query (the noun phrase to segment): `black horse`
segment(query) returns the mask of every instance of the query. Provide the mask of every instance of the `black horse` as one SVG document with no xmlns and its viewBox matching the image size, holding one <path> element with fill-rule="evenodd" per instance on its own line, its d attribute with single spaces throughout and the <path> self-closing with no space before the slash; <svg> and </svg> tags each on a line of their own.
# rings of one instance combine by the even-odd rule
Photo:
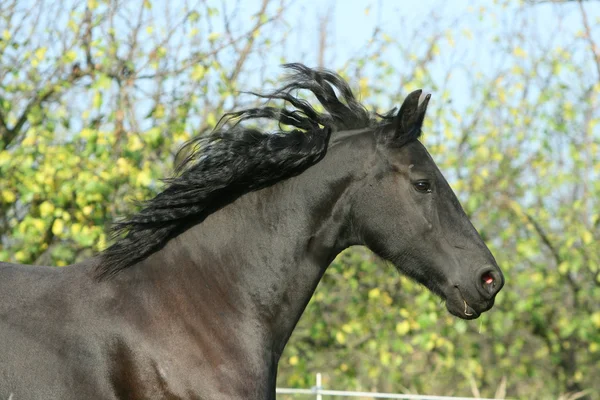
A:
<svg viewBox="0 0 600 400">
<path fill-rule="evenodd" d="M 116 225 L 121 238 L 94 259 L 61 268 L 28 266 L 0 263 L 0 400 L 45 399 L 274 399 L 278 360 L 294 328 L 324 272 L 337 254 L 352 245 L 364 245 L 445 300 L 449 313 L 470 320 L 491 308 L 505 278 L 424 146 L 418 140 L 430 95 L 423 96 L 419 90 L 409 94 L 399 111 L 377 116 L 366 111 L 356 100 L 346 82 L 334 73 L 293 64 L 285 66 L 293 72 L 283 88 L 262 97 L 282 100 L 292 108 L 258 107 L 226 115 L 214 132 L 190 141 L 178 172 L 161 193 L 147 202 L 141 211 Z M 244 127 L 245 120 L 288 126 L 287 131 L 270 132 Z M 309 102 L 294 95 L 297 90 L 311 91 L 326 111 L 318 113 Z"/>
</svg>

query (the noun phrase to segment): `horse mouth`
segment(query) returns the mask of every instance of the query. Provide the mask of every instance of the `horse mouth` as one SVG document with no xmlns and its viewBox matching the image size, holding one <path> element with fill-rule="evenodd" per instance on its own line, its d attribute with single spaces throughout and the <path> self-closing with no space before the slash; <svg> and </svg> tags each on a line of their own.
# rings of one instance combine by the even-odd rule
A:
<svg viewBox="0 0 600 400">
<path fill-rule="evenodd" d="M 480 314 L 475 310 L 472 307 L 471 308 L 463 297 L 464 308 L 463 315 L 467 317 L 477 318 Z"/>
<path fill-rule="evenodd" d="M 462 319 L 469 320 L 478 318 L 481 314 L 489 309 L 493 303 L 486 305 L 483 309 L 479 311 L 474 307 L 469 304 L 458 287 L 454 287 L 455 291 L 454 289 L 451 294 L 452 295 L 446 296 L 446 307 L 449 312 L 453 315 L 458 317 Z"/>
</svg>

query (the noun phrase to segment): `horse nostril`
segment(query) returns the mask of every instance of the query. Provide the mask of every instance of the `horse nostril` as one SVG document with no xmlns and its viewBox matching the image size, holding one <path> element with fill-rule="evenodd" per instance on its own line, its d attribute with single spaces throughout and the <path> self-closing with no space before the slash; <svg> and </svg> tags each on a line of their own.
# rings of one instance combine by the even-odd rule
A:
<svg viewBox="0 0 600 400">
<path fill-rule="evenodd" d="M 486 285 L 493 285 L 494 283 L 494 277 L 489 273 L 484 273 L 482 276 L 482 282 Z"/>
<path fill-rule="evenodd" d="M 502 285 L 502 280 L 501 276 L 492 269 L 486 267 L 479 275 L 479 286 L 482 290 L 482 294 L 485 293 L 486 297 L 495 295 L 500 289 Z"/>
</svg>

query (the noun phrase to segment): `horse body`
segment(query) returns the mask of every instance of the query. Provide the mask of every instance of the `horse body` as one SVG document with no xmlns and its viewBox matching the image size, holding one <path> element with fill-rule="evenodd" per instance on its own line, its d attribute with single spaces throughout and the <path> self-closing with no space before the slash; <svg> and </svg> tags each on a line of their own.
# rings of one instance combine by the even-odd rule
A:
<svg viewBox="0 0 600 400">
<path fill-rule="evenodd" d="M 383 130 L 405 135 L 393 139 L 398 146 L 383 145 L 380 129 L 341 129 L 326 143 L 321 142 L 329 133 L 313 123 L 313 136 L 260 136 L 250 131 L 235 146 L 256 146 L 271 152 L 286 150 L 285 143 L 295 150 L 286 158 L 265 161 L 259 150 L 248 175 L 233 168 L 232 176 L 263 176 L 266 183 L 242 192 L 220 190 L 217 197 L 229 200 L 210 206 L 202 212 L 188 196 L 212 199 L 193 176 L 211 177 L 230 167 L 202 158 L 196 170 L 185 173 L 131 220 L 127 236 L 103 254 L 82 263 L 58 269 L 0 263 L 0 399 L 183 399 L 274 399 L 278 359 L 328 265 L 339 252 L 352 245 L 365 245 L 444 298 L 449 312 L 469 320 L 490 308 L 504 281 L 496 263 L 423 146 L 411 136 L 421 124 L 425 110 L 417 96 L 409 97 L 399 112 L 398 121 Z M 319 84 L 311 87 L 306 77 L 298 84 L 315 92 L 321 102 L 335 104 L 328 91 L 328 82 L 345 89 L 334 75 L 296 67 Z M 304 127 L 321 117 L 303 104 L 286 97 L 309 117 L 281 112 L 278 120 Z M 278 170 L 265 170 L 265 164 L 292 171 L 275 182 L 267 181 Z M 270 116 L 270 108 L 250 110 L 252 115 Z M 304 152 L 312 159 L 307 163 L 295 156 Z M 226 145 L 231 138 L 223 137 L 213 146 Z M 227 175 L 229 188 L 237 183 Z"/>
<path fill-rule="evenodd" d="M 99 364 L 94 335 L 101 333 L 87 328 L 92 328 L 93 321 L 86 321 L 83 315 L 95 311 L 88 308 L 92 305 L 87 300 L 98 288 L 91 293 L 84 293 L 82 280 L 76 278 L 84 269 L 60 269 L 48 267 L 28 267 L 19 265 L 0 263 L 0 338 L 0 398 L 26 399 L 59 398 L 70 398 L 72 388 L 74 393 L 94 395 L 91 379 L 95 379 Z M 79 391 L 78 386 L 87 389 Z"/>
<path fill-rule="evenodd" d="M 351 178 L 326 176 L 315 169 L 282 184 L 246 195 L 170 241 L 163 250 L 109 280 L 96 282 L 95 274 L 100 258 L 61 268 L 1 264 L 0 331 L 7 340 L 0 343 L 0 358 L 15 366 L 0 376 L 0 397 L 57 399 L 106 398 L 146 399 L 151 398 L 268 399 L 274 391 L 277 361 L 286 343 L 328 264 L 345 245 L 341 240 L 339 216 L 335 206 Z M 309 212 L 318 208 L 322 210 L 318 219 Z M 323 163 L 338 162 L 332 156 Z M 350 169 L 332 168 L 332 172 Z"/>
<path fill-rule="evenodd" d="M 0 398 L 27 399 L 124 399 L 199 398 L 222 399 L 245 398 L 268 398 L 266 387 L 270 370 L 275 362 L 267 350 L 255 355 L 255 349 L 267 349 L 267 338 L 255 323 L 230 304 L 226 304 L 230 299 L 213 297 L 213 290 L 202 286 L 194 288 L 195 294 L 181 292 L 192 288 L 183 279 L 176 293 L 174 282 L 160 286 L 160 296 L 149 273 L 131 280 L 119 278 L 103 284 L 94 283 L 93 265 L 85 263 L 65 268 L 56 273 L 32 273 L 31 268 L 3 264 L 0 268 L 1 275 L 11 275 L 0 284 L 0 290 L 13 298 L 3 297 L 0 312 Z M 31 284 L 32 276 L 44 280 L 43 285 Z"/>
</svg>

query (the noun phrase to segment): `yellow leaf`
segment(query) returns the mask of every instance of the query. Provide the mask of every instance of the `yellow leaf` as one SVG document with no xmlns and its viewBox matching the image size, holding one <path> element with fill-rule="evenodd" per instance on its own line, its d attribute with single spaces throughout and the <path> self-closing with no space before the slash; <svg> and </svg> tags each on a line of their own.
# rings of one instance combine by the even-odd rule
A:
<svg viewBox="0 0 600 400">
<path fill-rule="evenodd" d="M 380 360 L 382 365 L 386 366 L 390 365 L 391 359 L 391 354 L 388 352 L 383 352 L 383 350 L 380 354 Z"/>
<path fill-rule="evenodd" d="M 342 332 L 338 331 L 335 337 L 337 341 L 341 344 L 345 344 L 346 340 L 346 338 L 344 334 Z"/>
<path fill-rule="evenodd" d="M 106 236 L 105 234 L 101 233 L 99 236 L 96 246 L 99 251 L 103 250 L 107 247 Z"/>
<path fill-rule="evenodd" d="M 136 135 L 132 135 L 134 136 L 131 136 L 128 142 L 128 146 L 129 150 L 134 151 L 141 150 L 144 146 L 142 142 L 138 136 Z"/>
<path fill-rule="evenodd" d="M 100 108 L 102 104 L 102 94 L 99 92 L 95 92 L 93 96 L 93 101 L 92 103 L 94 108 Z"/>
<path fill-rule="evenodd" d="M 76 58 L 77 57 L 77 53 L 73 50 L 69 50 L 64 56 L 66 62 L 69 63 L 73 62 Z"/>
<path fill-rule="evenodd" d="M 600 312 L 596 312 L 592 314 L 591 319 L 592 323 L 596 326 L 595 327 L 600 329 Z"/>
<path fill-rule="evenodd" d="M 148 186 L 151 182 L 152 180 L 150 175 L 149 172 L 145 171 L 141 171 L 137 176 L 136 183 L 140 186 Z"/>
<path fill-rule="evenodd" d="M 17 251 L 14 256 L 17 261 L 20 262 L 25 262 L 27 258 L 27 255 L 22 251 Z"/>
<path fill-rule="evenodd" d="M 56 219 L 53 224 L 52 229 L 52 233 L 57 236 L 61 234 L 63 232 L 64 226 L 64 221 L 61 219 Z"/>
<path fill-rule="evenodd" d="M 393 300 L 387 292 L 384 292 L 382 296 L 383 300 L 385 304 L 390 305 L 393 303 Z"/>
<path fill-rule="evenodd" d="M 191 78 L 194 80 L 198 80 L 202 79 L 205 75 L 206 71 L 206 67 L 200 64 L 197 65 L 192 68 Z"/>
<path fill-rule="evenodd" d="M 121 157 L 116 162 L 119 173 L 124 175 L 128 173 L 129 172 L 131 167 L 128 161 L 125 159 Z"/>
<path fill-rule="evenodd" d="M 0 151 L 0 166 L 1 166 L 8 163 L 11 158 L 11 157 L 8 151 Z"/>
<path fill-rule="evenodd" d="M 81 224 L 77 223 L 76 223 L 71 226 L 71 232 L 73 235 L 77 235 L 81 232 L 82 228 Z"/>
<path fill-rule="evenodd" d="M 35 51 L 35 55 L 38 61 L 40 61 L 43 59 L 44 59 L 47 49 L 43 47 L 40 48 L 39 48 Z"/>
<path fill-rule="evenodd" d="M 95 130 L 89 129 L 90 128 L 85 128 L 80 132 L 80 136 L 85 139 L 89 139 L 90 138 L 95 134 Z"/>
<path fill-rule="evenodd" d="M 416 69 L 414 73 L 414 79 L 419 80 L 419 81 L 424 79 L 425 75 L 425 72 L 421 69 Z"/>
<path fill-rule="evenodd" d="M 9 203 L 13 203 L 16 199 L 16 197 L 14 193 L 8 190 L 3 190 L 1 194 L 4 201 L 4 202 Z"/>
<path fill-rule="evenodd" d="M 454 47 L 455 46 L 455 42 L 453 37 L 451 35 L 447 35 L 448 45 L 449 43 L 450 47 Z"/>
<path fill-rule="evenodd" d="M 558 269 L 559 273 L 563 274 L 563 275 L 567 273 L 569 268 L 569 266 L 568 262 L 564 261 L 559 264 Z"/>
<path fill-rule="evenodd" d="M 522 48 L 518 46 L 513 50 L 513 55 L 520 58 L 526 58 L 527 56 L 527 52 Z"/>
<path fill-rule="evenodd" d="M 45 227 L 44 221 L 38 218 L 34 218 L 32 222 L 37 231 L 43 231 Z"/>
<path fill-rule="evenodd" d="M 165 109 L 164 105 L 160 104 L 158 104 L 154 112 L 154 116 L 157 118 L 163 118 L 165 114 Z"/>
<path fill-rule="evenodd" d="M 410 323 L 406 320 L 403 321 L 397 324 L 395 329 L 396 331 L 399 335 L 403 335 L 407 333 L 410 329 Z"/>
<path fill-rule="evenodd" d="M 214 127 L 216 125 L 217 121 L 215 116 L 214 113 L 209 113 L 207 116 L 207 123 L 210 127 Z"/>
<path fill-rule="evenodd" d="M 289 360 L 289 364 L 293 366 L 297 365 L 299 361 L 299 358 L 296 356 L 291 356 Z"/>
<path fill-rule="evenodd" d="M 380 295 L 380 290 L 377 288 L 373 288 L 375 289 L 371 289 L 368 294 L 369 299 L 375 299 L 379 297 Z"/>
<path fill-rule="evenodd" d="M 582 237 L 583 242 L 587 245 L 591 243 L 593 241 L 593 237 L 592 233 L 586 230 L 586 231 L 583 232 Z"/>
<path fill-rule="evenodd" d="M 71 31 L 76 32 L 78 31 L 79 25 L 72 19 L 70 19 L 67 24 L 68 27 Z"/>
<path fill-rule="evenodd" d="M 55 208 L 54 205 L 47 201 L 45 201 L 41 204 L 40 205 L 40 214 L 42 217 L 46 217 L 52 214 L 53 213 Z"/>
</svg>

